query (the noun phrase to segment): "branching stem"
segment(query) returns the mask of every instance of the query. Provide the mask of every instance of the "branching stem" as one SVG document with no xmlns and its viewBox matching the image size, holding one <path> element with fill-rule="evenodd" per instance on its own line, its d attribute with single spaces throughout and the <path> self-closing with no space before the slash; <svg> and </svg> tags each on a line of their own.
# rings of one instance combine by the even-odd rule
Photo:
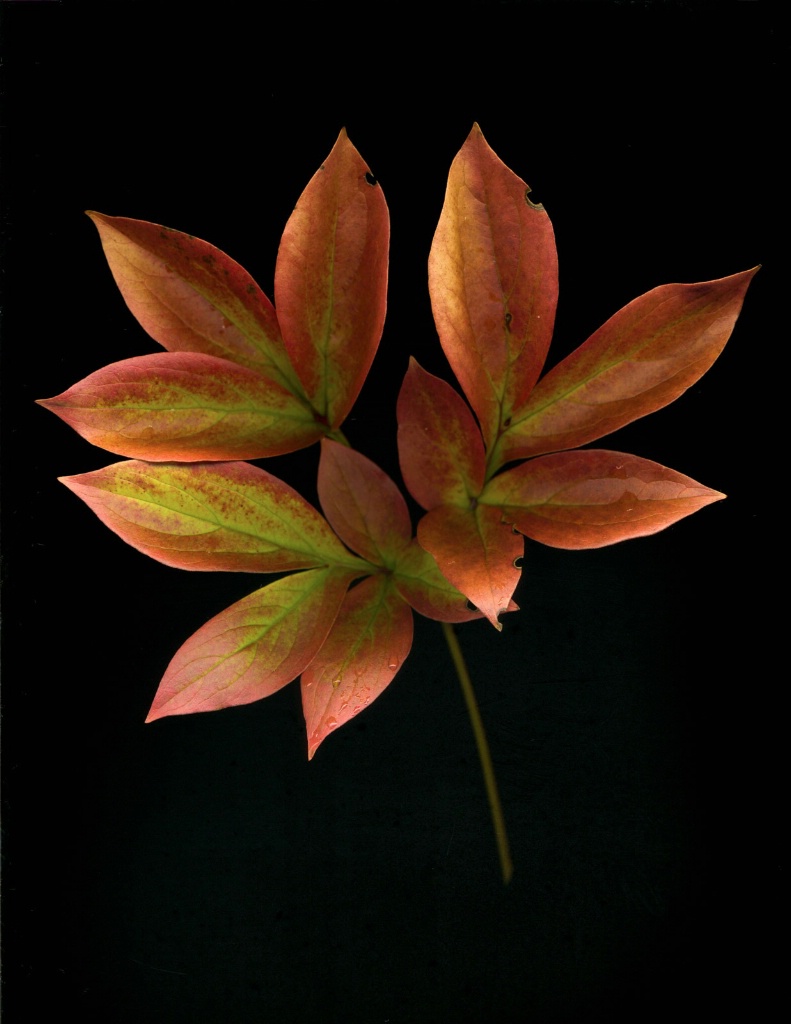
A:
<svg viewBox="0 0 791 1024">
<path fill-rule="evenodd" d="M 451 624 L 442 622 L 442 628 L 462 689 L 470 718 L 484 777 L 487 795 L 493 822 L 504 884 L 509 884 L 513 871 L 513 866 L 504 818 L 488 743 L 471 681 L 459 643 Z"/>
</svg>

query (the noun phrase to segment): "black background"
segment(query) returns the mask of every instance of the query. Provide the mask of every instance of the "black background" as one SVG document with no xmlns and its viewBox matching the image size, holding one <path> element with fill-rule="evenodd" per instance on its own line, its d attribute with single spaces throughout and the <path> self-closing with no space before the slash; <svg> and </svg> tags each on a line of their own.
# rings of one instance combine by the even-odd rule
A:
<svg viewBox="0 0 791 1024">
<path fill-rule="evenodd" d="M 5 1021 L 16 1024 L 55 1008 L 82 1022 L 196 1024 L 654 1021 L 682 1011 L 697 1019 L 763 1019 L 777 968 L 770 923 L 781 894 L 778 769 L 785 668 L 768 654 L 775 628 L 767 611 L 779 569 L 778 512 L 786 505 L 771 455 L 788 333 L 779 316 L 780 240 L 786 201 L 778 191 L 787 48 L 771 3 L 505 3 L 438 5 L 304 5 L 3 3 L 6 75 L 4 407 Z M 378 358 L 345 430 L 353 444 L 397 478 L 394 401 L 411 353 L 433 372 L 447 373 L 431 320 L 425 265 L 450 163 L 476 119 L 499 156 L 528 182 L 551 214 L 558 242 L 562 288 L 552 364 L 628 300 L 661 283 L 713 279 L 762 263 L 731 341 L 716 365 L 675 404 L 619 432 L 605 443 L 667 464 L 730 496 L 660 535 L 597 551 L 568 553 L 529 544 L 518 600 L 501 636 L 483 622 L 459 628 L 496 761 L 515 864 L 513 883 L 503 888 L 471 730 L 438 625 L 419 620 L 411 658 L 384 696 L 307 760 L 297 685 L 257 705 L 142 724 L 159 679 L 176 648 L 208 618 L 261 584 L 248 576 L 177 572 L 146 559 L 109 532 L 55 478 L 116 462 L 35 404 L 114 360 L 158 350 L 123 306 L 84 208 L 156 221 L 210 240 L 248 268 L 271 296 L 277 241 L 295 201 L 344 126 L 382 184 L 393 220 L 388 318 Z M 266 464 L 313 500 L 317 449 Z"/>
</svg>

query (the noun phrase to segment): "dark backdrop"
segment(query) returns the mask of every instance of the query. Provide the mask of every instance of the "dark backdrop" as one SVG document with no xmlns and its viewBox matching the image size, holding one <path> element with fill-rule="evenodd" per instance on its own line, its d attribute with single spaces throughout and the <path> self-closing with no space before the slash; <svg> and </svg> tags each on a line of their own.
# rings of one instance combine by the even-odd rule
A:
<svg viewBox="0 0 791 1024">
<path fill-rule="evenodd" d="M 765 594 L 775 586 L 778 484 L 768 487 L 766 450 L 788 334 L 778 321 L 782 201 L 775 178 L 787 55 L 770 3 L 497 3 L 441 6 L 209 4 L 3 3 L 8 141 L 5 160 L 7 277 L 4 365 L 5 1020 L 35 1021 L 47 1009 L 103 1024 L 245 1024 L 655 1021 L 682 1010 L 694 1019 L 760 1019 L 776 964 L 766 934 L 778 894 L 779 667 L 769 660 Z M 445 374 L 427 296 L 426 261 L 450 163 L 474 121 L 553 217 L 562 272 L 554 363 L 624 303 L 657 284 L 718 278 L 763 262 L 731 342 L 713 369 L 680 400 L 605 442 L 669 465 L 730 496 L 660 535 L 599 551 L 568 553 L 529 544 L 518 603 L 501 636 L 482 622 L 459 628 L 491 741 L 516 865 L 512 885 L 503 888 L 470 727 L 438 626 L 422 619 L 408 663 L 378 702 L 328 741 L 308 765 L 296 684 L 263 702 L 219 713 L 142 723 L 160 677 L 177 646 L 209 617 L 260 585 L 248 576 L 177 572 L 146 559 L 105 529 L 55 478 L 116 462 L 35 404 L 108 362 L 157 349 L 127 311 L 113 284 L 85 208 L 165 223 L 213 242 L 250 269 L 270 295 L 278 236 L 298 196 L 344 126 L 382 184 L 393 219 L 389 312 L 378 358 L 346 429 L 353 443 L 397 478 L 394 402 L 410 354 Z M 316 449 L 267 466 L 313 497 Z"/>
</svg>

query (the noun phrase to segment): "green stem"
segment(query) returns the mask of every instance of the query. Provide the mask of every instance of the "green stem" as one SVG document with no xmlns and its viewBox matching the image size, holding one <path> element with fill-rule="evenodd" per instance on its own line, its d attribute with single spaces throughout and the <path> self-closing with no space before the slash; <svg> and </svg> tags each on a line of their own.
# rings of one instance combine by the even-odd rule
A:
<svg viewBox="0 0 791 1024">
<path fill-rule="evenodd" d="M 488 743 L 469 674 L 456 635 L 450 623 L 442 622 L 442 628 L 462 689 L 473 729 L 484 778 L 488 800 L 493 822 L 504 884 L 509 884 L 513 871 L 513 867 L 502 807 L 500 800 L 492 761 Z"/>
<path fill-rule="evenodd" d="M 351 447 L 348 440 L 340 428 L 336 428 L 335 430 L 328 432 L 326 436 L 330 439 L 334 440 L 348 447 Z"/>
</svg>

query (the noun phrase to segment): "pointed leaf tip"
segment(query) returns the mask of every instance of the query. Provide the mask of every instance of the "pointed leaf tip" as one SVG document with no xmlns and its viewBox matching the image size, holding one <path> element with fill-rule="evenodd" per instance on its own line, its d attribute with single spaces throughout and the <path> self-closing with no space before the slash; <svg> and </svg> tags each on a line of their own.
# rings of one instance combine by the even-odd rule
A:
<svg viewBox="0 0 791 1024">
<path fill-rule="evenodd" d="M 38 401 L 42 406 L 57 415 L 91 443 L 121 455 L 153 461 L 194 461 L 261 458 L 288 452 L 310 445 L 320 438 L 324 429 L 292 394 L 266 376 L 230 360 L 199 353 L 165 352 L 126 359 L 103 367 L 54 398 Z"/>
<path fill-rule="evenodd" d="M 447 382 L 424 371 L 413 358 L 410 363 L 398 397 L 397 406 L 399 459 L 405 483 L 412 496 L 427 510 L 443 504 L 467 505 L 470 496 L 478 496 L 483 485 L 485 472 L 485 451 L 480 431 L 469 408 L 461 397 Z"/>
<path fill-rule="evenodd" d="M 732 332 L 756 268 L 720 279 L 690 284 L 671 284 L 657 287 L 633 300 L 612 316 L 589 339 L 544 376 L 502 436 L 491 462 L 496 468 L 510 461 L 583 446 L 671 403 L 704 374 L 720 354 Z"/>
<path fill-rule="evenodd" d="M 512 420 L 526 403 L 543 366 L 552 335 L 557 299 L 557 255 L 552 226 L 544 209 L 524 201 L 528 184 L 505 164 L 489 146 L 476 124 L 451 164 L 442 211 L 429 254 L 429 288 L 433 314 L 442 347 L 479 422 L 487 447 L 494 444 L 503 424 Z"/>
<path fill-rule="evenodd" d="M 247 462 L 157 463 L 129 460 L 89 473 L 61 478 L 61 482 L 82 499 L 109 528 L 138 550 L 167 565 L 185 569 L 213 571 L 278 572 L 330 564 L 353 565 L 357 560 L 344 548 L 323 517 L 289 485 Z"/>
<path fill-rule="evenodd" d="M 428 512 L 418 524 L 418 542 L 432 555 L 445 578 L 475 606 L 499 630 L 499 615 L 510 609 L 512 596 L 521 577 L 521 569 L 514 563 L 524 555 L 524 538 L 504 524 L 501 510 L 479 503 L 474 510 L 443 505 Z"/>
<path fill-rule="evenodd" d="M 413 618 L 411 610 L 386 576 L 366 578 L 346 594 L 334 625 L 321 649 L 302 675 L 301 688 L 308 743 L 308 760 L 312 759 L 317 748 L 329 734 L 358 714 L 381 695 L 401 668 L 411 649 L 413 634 Z"/>
<path fill-rule="evenodd" d="M 107 262 L 125 302 L 144 330 L 167 350 L 203 353 L 228 359 L 262 371 L 296 396 L 302 396 L 301 386 L 287 356 L 274 307 L 249 273 L 220 249 L 196 237 L 159 224 L 89 211 L 88 215 L 98 231 Z"/>
<path fill-rule="evenodd" d="M 252 702 L 272 694 L 298 676 L 313 659 L 325 640 L 339 610 L 352 574 L 328 569 L 315 569 L 287 576 L 253 593 L 214 617 L 183 644 L 168 666 L 146 720 L 150 722 L 165 716 L 215 710 Z"/>
<path fill-rule="evenodd" d="M 412 529 L 407 505 L 401 493 L 391 479 L 374 463 L 353 449 L 326 438 L 322 442 L 317 485 L 320 502 L 325 516 L 344 543 L 359 555 L 377 565 L 392 566 L 412 540 Z"/>
<path fill-rule="evenodd" d="M 482 500 L 501 509 L 505 520 L 526 536 L 550 546 L 567 549 L 594 548 L 656 533 L 710 504 L 723 499 L 725 495 L 660 464 L 629 454 L 606 450 L 587 449 L 543 456 L 528 461 L 495 477 L 488 486 Z"/>
</svg>

